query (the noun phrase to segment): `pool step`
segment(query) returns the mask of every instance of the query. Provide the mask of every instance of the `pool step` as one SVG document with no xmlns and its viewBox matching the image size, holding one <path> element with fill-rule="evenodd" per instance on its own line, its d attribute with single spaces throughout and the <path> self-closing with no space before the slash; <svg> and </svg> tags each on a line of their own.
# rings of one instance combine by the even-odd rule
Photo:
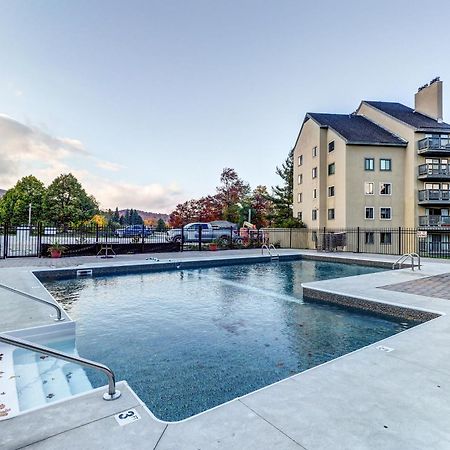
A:
<svg viewBox="0 0 450 450">
<path fill-rule="evenodd" d="M 15 350 L 13 360 L 17 394 L 18 400 L 18 408 L 20 412 L 45 405 L 60 400 L 91 390 L 92 386 L 83 368 L 74 364 L 40 354 L 19 349 Z M 64 347 L 64 351 L 73 354 L 77 354 L 76 349 Z"/>
</svg>

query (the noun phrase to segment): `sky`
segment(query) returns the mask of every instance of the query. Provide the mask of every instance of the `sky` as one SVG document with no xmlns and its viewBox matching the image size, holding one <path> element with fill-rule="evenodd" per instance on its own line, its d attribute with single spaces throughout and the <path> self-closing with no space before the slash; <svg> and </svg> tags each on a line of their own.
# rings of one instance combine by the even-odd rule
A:
<svg viewBox="0 0 450 450">
<path fill-rule="evenodd" d="M 223 167 L 233 167 L 253 188 L 261 184 L 269 187 L 280 182 L 274 171 L 293 147 L 306 111 L 351 113 L 364 100 L 396 101 L 412 106 L 416 89 L 438 75 L 444 83 L 444 120 L 450 121 L 450 99 L 446 87 L 450 82 L 449 33 L 450 1 L 380 0 L 373 2 L 354 1 L 250 0 L 105 0 L 0 0 L 0 188 L 11 188 L 21 176 L 33 174 L 48 184 L 58 174 L 72 172 L 104 208 L 134 208 L 158 212 L 170 212 L 178 202 L 214 193 Z"/>
</svg>

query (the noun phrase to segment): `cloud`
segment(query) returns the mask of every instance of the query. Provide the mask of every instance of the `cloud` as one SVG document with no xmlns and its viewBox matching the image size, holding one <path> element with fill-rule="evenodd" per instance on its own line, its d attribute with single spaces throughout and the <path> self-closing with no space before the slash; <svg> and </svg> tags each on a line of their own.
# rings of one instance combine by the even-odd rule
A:
<svg viewBox="0 0 450 450">
<path fill-rule="evenodd" d="M 117 172 L 125 168 L 122 165 L 101 159 L 94 154 L 88 151 L 80 140 L 66 137 L 55 137 L 36 126 L 24 124 L 6 115 L 0 114 L 0 188 L 8 188 L 13 186 L 19 178 L 31 174 L 42 180 L 47 185 L 56 177 L 62 173 L 72 172 L 83 185 L 89 194 L 93 194 L 104 208 L 134 208 L 159 212 L 170 212 L 176 204 L 183 201 L 181 189 L 175 184 L 166 186 L 156 183 L 141 185 L 131 183 L 126 180 L 121 181 L 109 179 L 102 171 Z M 102 173 L 96 172 L 96 168 L 101 169 Z"/>
<path fill-rule="evenodd" d="M 115 172 L 119 171 L 119 170 L 124 168 L 124 166 L 120 164 L 107 161 L 99 160 L 97 160 L 96 165 L 98 167 L 105 170 Z"/>
</svg>

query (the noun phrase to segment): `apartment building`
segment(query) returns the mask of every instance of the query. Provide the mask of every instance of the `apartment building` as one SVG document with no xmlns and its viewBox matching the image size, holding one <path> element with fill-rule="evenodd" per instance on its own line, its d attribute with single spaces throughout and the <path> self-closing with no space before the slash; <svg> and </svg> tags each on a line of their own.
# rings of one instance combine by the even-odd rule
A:
<svg viewBox="0 0 450 450">
<path fill-rule="evenodd" d="M 437 78 L 420 88 L 415 95 L 414 109 L 399 103 L 374 101 L 362 101 L 354 113 L 342 114 L 307 113 L 300 130 L 294 149 L 294 215 L 299 218 L 311 229 L 332 228 L 353 228 L 374 229 L 404 227 L 428 230 L 428 241 L 438 243 L 449 242 L 450 224 L 450 124 L 443 122 L 442 82 Z"/>
</svg>

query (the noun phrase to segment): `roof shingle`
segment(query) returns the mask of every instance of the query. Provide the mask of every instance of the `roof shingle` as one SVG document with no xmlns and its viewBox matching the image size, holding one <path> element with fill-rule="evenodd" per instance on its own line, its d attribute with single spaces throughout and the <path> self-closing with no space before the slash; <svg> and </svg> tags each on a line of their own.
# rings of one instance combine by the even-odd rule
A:
<svg viewBox="0 0 450 450">
<path fill-rule="evenodd" d="M 388 131 L 362 116 L 351 114 L 337 114 L 315 113 L 307 113 L 305 121 L 310 118 L 317 122 L 322 127 L 327 127 L 331 128 L 339 134 L 350 144 L 380 145 L 399 146 L 405 147 L 408 143 Z"/>
<path fill-rule="evenodd" d="M 414 127 L 418 130 L 423 131 L 433 130 L 446 131 L 450 131 L 450 124 L 442 122 L 440 124 L 438 121 L 416 111 L 402 104 L 394 102 L 368 101 L 362 102 L 368 104 L 381 111 L 401 121 L 402 122 Z"/>
</svg>

